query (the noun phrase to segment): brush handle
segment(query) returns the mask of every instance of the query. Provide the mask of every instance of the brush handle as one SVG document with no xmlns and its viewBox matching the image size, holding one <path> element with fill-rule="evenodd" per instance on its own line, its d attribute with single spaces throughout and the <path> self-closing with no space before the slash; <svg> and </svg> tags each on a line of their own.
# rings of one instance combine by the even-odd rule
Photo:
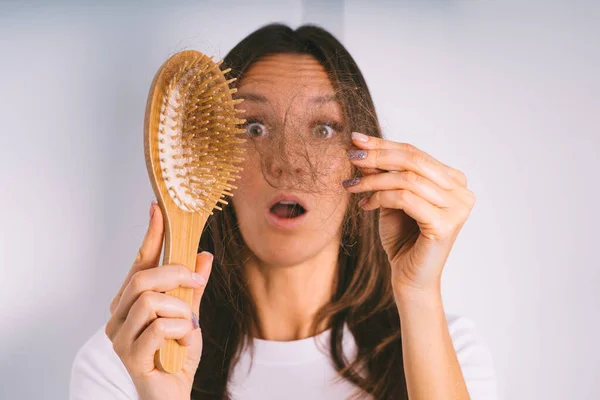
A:
<svg viewBox="0 0 600 400">
<path fill-rule="evenodd" d="M 192 213 L 181 210 L 168 198 L 161 206 L 165 220 L 165 244 L 163 264 L 181 264 L 194 272 L 200 236 L 207 218 L 206 213 Z M 175 373 L 182 369 L 187 356 L 186 347 L 182 346 L 174 339 L 167 339 L 166 343 L 155 353 L 155 364 L 158 369 L 170 373 Z M 193 288 L 180 287 L 166 293 L 174 296 L 186 302 L 192 306 Z M 191 310 L 197 314 L 199 310 Z"/>
</svg>

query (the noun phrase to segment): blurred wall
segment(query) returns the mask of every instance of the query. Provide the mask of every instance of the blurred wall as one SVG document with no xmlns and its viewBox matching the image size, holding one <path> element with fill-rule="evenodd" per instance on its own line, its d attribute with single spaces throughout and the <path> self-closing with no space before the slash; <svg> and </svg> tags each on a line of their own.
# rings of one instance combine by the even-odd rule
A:
<svg viewBox="0 0 600 400">
<path fill-rule="evenodd" d="M 190 47 L 221 57 L 247 33 L 266 23 L 278 21 L 297 26 L 304 22 L 318 22 L 342 39 L 363 70 L 372 91 L 384 130 L 389 139 L 412 143 L 447 164 L 465 171 L 478 201 L 452 252 L 443 277 L 446 312 L 472 317 L 489 344 L 495 359 L 503 399 L 600 399 L 600 389 L 596 383 L 600 328 L 598 320 L 600 269 L 596 244 L 600 222 L 598 207 L 600 77 L 600 4 L 591 2 L 485 1 L 345 1 L 197 2 L 81 2 L 24 2 L 0 1 L 0 57 L 1 181 L 4 185 L 0 214 L 1 278 L 0 289 L 0 399 L 66 399 L 71 362 L 79 346 L 107 320 L 109 302 L 125 276 L 145 231 L 148 207 L 153 195 L 143 159 L 142 140 L 143 113 L 149 84 L 160 63 L 176 52 Z"/>
</svg>

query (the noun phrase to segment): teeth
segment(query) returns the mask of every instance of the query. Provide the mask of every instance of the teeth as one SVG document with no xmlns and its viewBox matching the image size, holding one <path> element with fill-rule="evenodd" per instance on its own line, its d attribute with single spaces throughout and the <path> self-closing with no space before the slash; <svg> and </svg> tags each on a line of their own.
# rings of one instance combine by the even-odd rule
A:
<svg viewBox="0 0 600 400">
<path fill-rule="evenodd" d="M 278 203 L 285 205 L 295 205 L 298 203 L 291 201 L 281 201 Z"/>
</svg>

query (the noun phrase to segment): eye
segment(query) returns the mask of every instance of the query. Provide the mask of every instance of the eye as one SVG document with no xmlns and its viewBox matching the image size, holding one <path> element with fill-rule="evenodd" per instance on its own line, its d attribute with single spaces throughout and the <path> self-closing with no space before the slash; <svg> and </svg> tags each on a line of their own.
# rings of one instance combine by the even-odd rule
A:
<svg viewBox="0 0 600 400">
<path fill-rule="evenodd" d="M 314 126 L 312 133 L 315 138 L 331 138 L 336 130 L 328 123 L 318 123 L 318 124 Z"/>
<path fill-rule="evenodd" d="M 251 137 L 259 137 L 266 136 L 267 132 L 267 129 L 265 125 L 259 121 L 253 121 L 251 120 L 246 122 L 246 133 Z"/>
</svg>

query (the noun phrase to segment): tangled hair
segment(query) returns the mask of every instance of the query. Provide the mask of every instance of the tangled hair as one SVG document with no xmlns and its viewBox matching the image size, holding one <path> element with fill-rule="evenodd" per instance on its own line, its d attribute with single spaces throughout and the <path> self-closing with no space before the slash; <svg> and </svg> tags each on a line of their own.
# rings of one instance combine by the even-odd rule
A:
<svg viewBox="0 0 600 400">
<path fill-rule="evenodd" d="M 319 310 L 312 327 L 313 334 L 317 334 L 317 327 L 325 323 L 331 328 L 330 345 L 330 356 L 340 376 L 358 386 L 357 396 L 367 393 L 377 399 L 407 399 L 400 332 L 400 320 L 392 293 L 389 262 L 380 242 L 378 230 L 379 212 L 364 212 L 358 207 L 359 195 L 353 195 L 343 222 L 336 281 L 330 302 Z M 213 269 L 201 303 L 200 315 L 204 344 L 202 357 L 195 376 L 191 399 L 230 399 L 227 389 L 228 379 L 250 332 L 257 326 L 256 312 L 243 273 L 244 256 L 246 247 L 239 229 L 233 205 L 228 205 L 208 219 L 198 247 L 214 254 Z M 342 44 L 326 31 L 316 26 L 304 25 L 295 30 L 280 24 L 272 24 L 261 28 L 249 35 L 230 51 L 224 59 L 224 66 L 232 69 L 232 75 L 240 82 L 251 65 L 263 57 L 282 53 L 311 55 L 323 65 L 329 76 L 343 110 L 347 137 L 355 130 L 377 138 L 382 136 L 371 97 L 364 78 L 354 60 Z M 355 360 L 347 360 L 341 347 L 345 324 L 354 336 L 358 351 Z"/>
</svg>

